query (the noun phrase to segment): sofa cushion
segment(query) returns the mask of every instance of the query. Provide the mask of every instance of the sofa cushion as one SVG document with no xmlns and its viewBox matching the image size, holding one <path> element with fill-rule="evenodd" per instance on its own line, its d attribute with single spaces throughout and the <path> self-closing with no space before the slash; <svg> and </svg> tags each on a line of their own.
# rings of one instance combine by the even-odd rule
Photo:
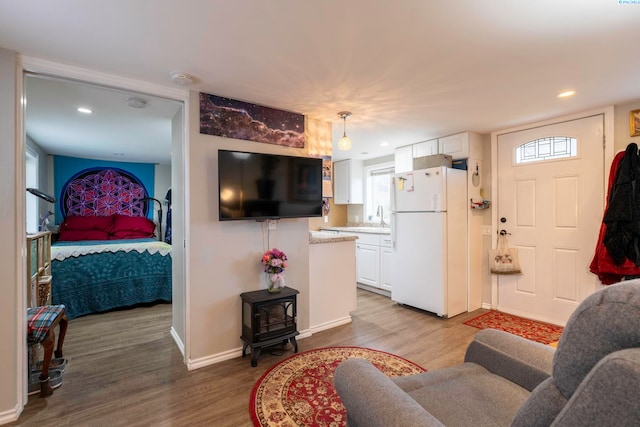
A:
<svg viewBox="0 0 640 427">
<path fill-rule="evenodd" d="M 476 425 L 480 426 L 501 425 L 509 425 L 520 407 L 530 394 L 527 390 L 499 376 L 493 374 L 481 366 L 471 363 L 465 363 L 457 366 L 405 377 L 393 378 L 393 382 L 408 393 L 419 404 L 446 426 L 463 426 Z M 486 391 L 493 390 L 492 394 Z"/>
<path fill-rule="evenodd" d="M 640 347 L 640 280 L 636 279 L 610 286 L 602 292 L 594 293 L 584 300 L 569 319 L 561 337 L 554 357 L 553 374 L 556 386 L 566 399 L 570 399 L 574 392 L 591 369 L 607 354 L 627 348 Z"/>
</svg>

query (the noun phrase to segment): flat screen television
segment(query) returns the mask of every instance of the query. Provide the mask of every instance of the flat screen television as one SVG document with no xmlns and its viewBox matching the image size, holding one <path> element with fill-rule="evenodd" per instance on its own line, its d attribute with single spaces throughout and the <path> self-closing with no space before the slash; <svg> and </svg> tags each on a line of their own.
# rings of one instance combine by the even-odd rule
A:
<svg viewBox="0 0 640 427">
<path fill-rule="evenodd" d="M 318 217 L 322 216 L 322 159 L 224 150 L 218 150 L 219 203 L 219 220 L 259 220 L 289 218 Z"/>
</svg>

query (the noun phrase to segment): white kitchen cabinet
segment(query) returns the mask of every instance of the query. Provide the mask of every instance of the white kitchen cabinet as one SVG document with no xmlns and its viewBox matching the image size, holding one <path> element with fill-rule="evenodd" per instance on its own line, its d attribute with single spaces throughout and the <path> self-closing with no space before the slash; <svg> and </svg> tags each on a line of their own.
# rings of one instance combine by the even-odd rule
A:
<svg viewBox="0 0 640 427">
<path fill-rule="evenodd" d="M 359 243 L 356 243 L 356 256 L 357 282 L 376 287 L 380 287 L 379 283 L 380 267 L 380 247 L 378 246 Z"/>
<path fill-rule="evenodd" d="M 413 168 L 413 146 L 411 145 L 402 147 L 396 148 L 394 156 L 395 169 L 395 173 L 399 173 L 411 171 Z"/>
<path fill-rule="evenodd" d="M 334 162 L 333 168 L 334 178 L 334 204 L 362 204 L 364 196 L 363 179 L 363 161 L 350 159 L 341 161 Z"/>
<path fill-rule="evenodd" d="M 444 154 L 451 155 L 454 160 L 471 158 L 478 159 L 482 159 L 482 139 L 481 135 L 471 132 L 465 132 L 444 137 L 438 139 L 439 151 L 440 154 Z"/>
<path fill-rule="evenodd" d="M 469 158 L 482 160 L 482 136 L 472 132 L 465 132 L 457 134 L 417 143 L 408 146 L 400 147 L 395 150 L 395 173 L 407 172 L 413 170 L 413 158 L 439 154 L 446 154 L 452 156 L 452 160 L 467 159 Z"/>
<path fill-rule="evenodd" d="M 358 233 L 352 233 L 357 236 L 356 245 L 357 282 L 377 288 L 391 291 L 391 255 L 392 249 L 391 236 L 388 234 Z"/>
<path fill-rule="evenodd" d="M 387 291 L 391 291 L 392 283 L 392 273 L 393 269 L 392 256 L 393 251 L 392 244 L 391 235 L 386 233 L 357 232 L 357 227 L 347 227 L 347 231 L 339 227 L 336 228 L 322 228 L 322 232 L 329 232 L 354 236 L 359 238 L 355 241 L 356 269 L 356 283 L 367 285 L 371 288 L 376 288 Z M 388 295 L 387 293 L 380 292 L 381 294 Z"/>
<path fill-rule="evenodd" d="M 380 246 L 380 288 L 385 289 L 383 290 L 391 291 L 392 285 L 393 257 L 393 249 L 391 246 L 391 241 L 390 236 L 384 236 L 383 234 L 381 242 L 384 242 L 385 237 L 389 242 L 389 246 Z"/>
<path fill-rule="evenodd" d="M 439 154 L 439 146 L 438 139 L 432 139 L 434 140 L 425 141 L 413 144 L 413 158 Z"/>
</svg>

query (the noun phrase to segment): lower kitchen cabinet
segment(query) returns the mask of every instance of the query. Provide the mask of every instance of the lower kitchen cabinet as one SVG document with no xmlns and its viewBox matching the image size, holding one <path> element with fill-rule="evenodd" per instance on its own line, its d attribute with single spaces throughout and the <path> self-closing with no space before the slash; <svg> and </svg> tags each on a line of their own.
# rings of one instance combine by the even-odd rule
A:
<svg viewBox="0 0 640 427">
<path fill-rule="evenodd" d="M 390 247 L 380 247 L 380 288 L 385 289 L 383 290 L 391 291 L 392 276 L 393 262 L 393 249 Z"/>
<path fill-rule="evenodd" d="M 380 247 L 368 244 L 356 243 L 357 280 L 357 282 L 376 287 L 380 287 Z"/>
<path fill-rule="evenodd" d="M 391 291 L 393 279 L 392 280 L 393 266 L 393 250 L 392 246 L 391 235 L 387 233 L 370 233 L 352 231 L 354 227 L 343 227 L 349 230 L 343 231 L 341 227 L 321 229 L 322 231 L 355 236 L 359 238 L 355 241 L 356 263 L 356 282 L 372 288 L 377 288 L 386 291 L 380 293 L 384 295 Z"/>
<path fill-rule="evenodd" d="M 353 233 L 359 237 L 356 243 L 357 282 L 363 284 L 373 287 L 391 291 L 392 255 L 392 247 L 390 234 Z"/>
</svg>

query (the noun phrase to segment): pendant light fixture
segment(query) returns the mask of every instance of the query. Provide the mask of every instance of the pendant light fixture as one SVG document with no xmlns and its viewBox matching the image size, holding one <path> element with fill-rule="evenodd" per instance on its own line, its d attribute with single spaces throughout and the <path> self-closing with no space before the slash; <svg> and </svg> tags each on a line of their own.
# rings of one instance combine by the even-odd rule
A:
<svg viewBox="0 0 640 427">
<path fill-rule="evenodd" d="M 343 137 L 339 140 L 338 144 L 338 148 L 341 150 L 350 150 L 352 146 L 352 144 L 351 140 L 347 137 L 346 132 L 346 120 L 352 113 L 347 111 L 343 111 L 338 113 L 338 116 L 343 119 L 344 123 L 344 130 Z"/>
</svg>

